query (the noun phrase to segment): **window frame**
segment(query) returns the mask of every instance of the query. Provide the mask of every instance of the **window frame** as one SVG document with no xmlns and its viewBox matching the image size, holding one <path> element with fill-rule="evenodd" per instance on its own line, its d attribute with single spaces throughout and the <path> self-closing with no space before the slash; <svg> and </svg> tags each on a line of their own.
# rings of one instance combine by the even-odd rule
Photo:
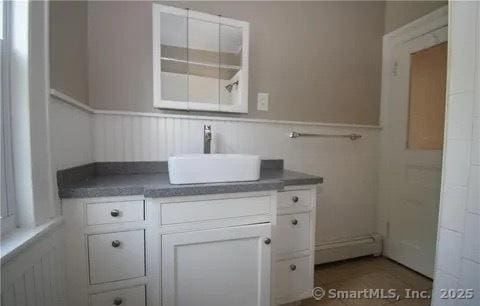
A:
<svg viewBox="0 0 480 306">
<path fill-rule="evenodd" d="M 10 70 L 11 48 L 11 8 L 10 1 L 2 0 L 3 8 L 2 29 L 3 27 L 2 39 L 0 39 L 0 64 L 1 68 L 0 79 L 1 86 L 0 91 L 2 101 L 1 106 L 1 110 L 0 123 L 2 128 L 1 139 L 1 207 L 0 215 L 1 231 L 2 236 L 6 234 L 16 227 L 17 223 L 16 221 L 15 210 L 16 203 L 15 194 L 13 161 L 11 117 L 10 78 L 11 68 Z"/>
</svg>

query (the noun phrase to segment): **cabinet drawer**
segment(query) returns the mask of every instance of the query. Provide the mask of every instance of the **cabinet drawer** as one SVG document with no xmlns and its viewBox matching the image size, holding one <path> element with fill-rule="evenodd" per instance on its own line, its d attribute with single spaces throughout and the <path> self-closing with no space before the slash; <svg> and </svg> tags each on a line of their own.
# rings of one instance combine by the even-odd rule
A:
<svg viewBox="0 0 480 306">
<path fill-rule="evenodd" d="M 283 304 L 309 297 L 311 297 L 311 293 L 313 288 L 313 262 L 310 255 L 305 257 L 303 257 L 292 259 L 279 261 L 276 263 L 275 278 L 275 299 L 278 304 Z"/>
<path fill-rule="evenodd" d="M 117 290 L 105 292 L 97 294 L 91 295 L 90 300 L 90 306 L 110 306 L 114 305 L 131 306 L 145 306 L 145 286 L 138 286 L 136 287 L 128 288 Z"/>
<path fill-rule="evenodd" d="M 296 214 L 282 215 L 278 216 L 278 223 L 275 230 L 276 242 L 275 252 L 278 254 L 284 254 L 299 251 L 308 250 L 310 246 L 310 213 L 300 213 Z"/>
<path fill-rule="evenodd" d="M 86 215 L 87 225 L 93 225 L 117 223 L 122 222 L 139 221 L 144 220 L 144 200 L 138 200 L 136 201 L 106 202 L 96 203 L 88 203 L 86 206 Z"/>
<path fill-rule="evenodd" d="M 280 192 L 278 194 L 278 205 L 279 209 L 310 209 L 312 205 L 311 202 L 311 190 L 296 190 Z"/>
<path fill-rule="evenodd" d="M 89 272 L 90 274 L 90 283 L 95 284 L 145 276 L 144 265 L 144 230 L 136 230 L 123 232 L 102 234 L 88 235 Z"/>
<path fill-rule="evenodd" d="M 249 216 L 271 214 L 271 197 L 267 195 L 264 196 L 257 196 L 237 198 L 221 199 L 214 199 L 194 201 L 170 203 L 162 204 L 161 209 L 161 223 L 167 225 L 172 224 L 203 221 L 223 219 Z"/>
</svg>

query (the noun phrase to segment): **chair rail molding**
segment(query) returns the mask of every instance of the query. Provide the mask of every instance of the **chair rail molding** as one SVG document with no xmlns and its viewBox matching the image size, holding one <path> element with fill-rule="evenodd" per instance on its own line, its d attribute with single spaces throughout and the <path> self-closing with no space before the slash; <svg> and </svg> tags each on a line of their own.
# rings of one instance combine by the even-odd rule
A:
<svg viewBox="0 0 480 306">
<path fill-rule="evenodd" d="M 343 128 L 374 129 L 381 129 L 381 125 L 365 125 L 359 124 L 337 123 L 315 122 L 294 121 L 284 120 L 276 120 L 264 119 L 218 116 L 189 115 L 173 114 L 153 112 L 151 113 L 141 112 L 105 110 L 95 109 L 64 93 L 55 89 L 50 89 L 50 95 L 67 103 L 83 110 L 89 113 L 95 114 L 106 115 L 138 116 L 145 117 L 175 118 L 180 119 L 202 120 L 219 121 L 242 122 L 262 123 L 273 124 L 296 125 L 309 126 L 307 125 L 316 126 L 334 127 Z"/>
</svg>

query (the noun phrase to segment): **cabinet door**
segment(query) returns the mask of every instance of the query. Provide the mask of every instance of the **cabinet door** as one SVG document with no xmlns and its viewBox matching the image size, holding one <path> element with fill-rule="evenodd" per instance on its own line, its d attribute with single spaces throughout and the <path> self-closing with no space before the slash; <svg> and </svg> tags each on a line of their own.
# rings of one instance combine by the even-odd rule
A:
<svg viewBox="0 0 480 306">
<path fill-rule="evenodd" d="M 162 274 L 163 306 L 266 306 L 270 305 L 270 277 L 271 253 L 269 240 L 271 233 L 271 227 L 269 223 L 253 225 L 162 235 Z"/>
</svg>

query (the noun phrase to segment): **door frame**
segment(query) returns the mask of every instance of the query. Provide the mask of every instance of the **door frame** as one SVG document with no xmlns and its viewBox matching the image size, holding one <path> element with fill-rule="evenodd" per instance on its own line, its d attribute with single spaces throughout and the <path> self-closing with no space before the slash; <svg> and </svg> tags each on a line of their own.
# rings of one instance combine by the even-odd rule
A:
<svg viewBox="0 0 480 306">
<path fill-rule="evenodd" d="M 448 6 L 446 5 L 406 25 L 383 36 L 382 65 L 382 79 L 381 94 L 380 117 L 380 126 L 383 127 L 387 121 L 388 97 L 389 90 L 392 84 L 392 69 L 394 69 L 394 50 L 395 46 L 406 42 L 434 31 L 443 27 L 448 26 Z"/>
<path fill-rule="evenodd" d="M 382 79 L 381 92 L 380 115 L 380 125 L 384 132 L 387 127 L 389 120 L 389 98 L 392 87 L 395 81 L 395 72 L 396 68 L 395 61 L 395 50 L 396 46 L 400 45 L 429 33 L 442 28 L 448 25 L 448 4 L 396 30 L 384 35 L 383 39 L 382 62 Z M 383 200 L 383 196 L 379 187 L 377 213 L 377 232 L 383 236 L 384 240 L 384 254 L 388 255 L 387 243 L 389 238 L 390 209 L 391 203 Z M 380 154 L 379 171 L 379 183 L 381 187 L 383 168 L 382 154 Z M 383 146 L 384 138 L 389 136 L 381 132 L 379 150 L 381 151 Z"/>
</svg>

